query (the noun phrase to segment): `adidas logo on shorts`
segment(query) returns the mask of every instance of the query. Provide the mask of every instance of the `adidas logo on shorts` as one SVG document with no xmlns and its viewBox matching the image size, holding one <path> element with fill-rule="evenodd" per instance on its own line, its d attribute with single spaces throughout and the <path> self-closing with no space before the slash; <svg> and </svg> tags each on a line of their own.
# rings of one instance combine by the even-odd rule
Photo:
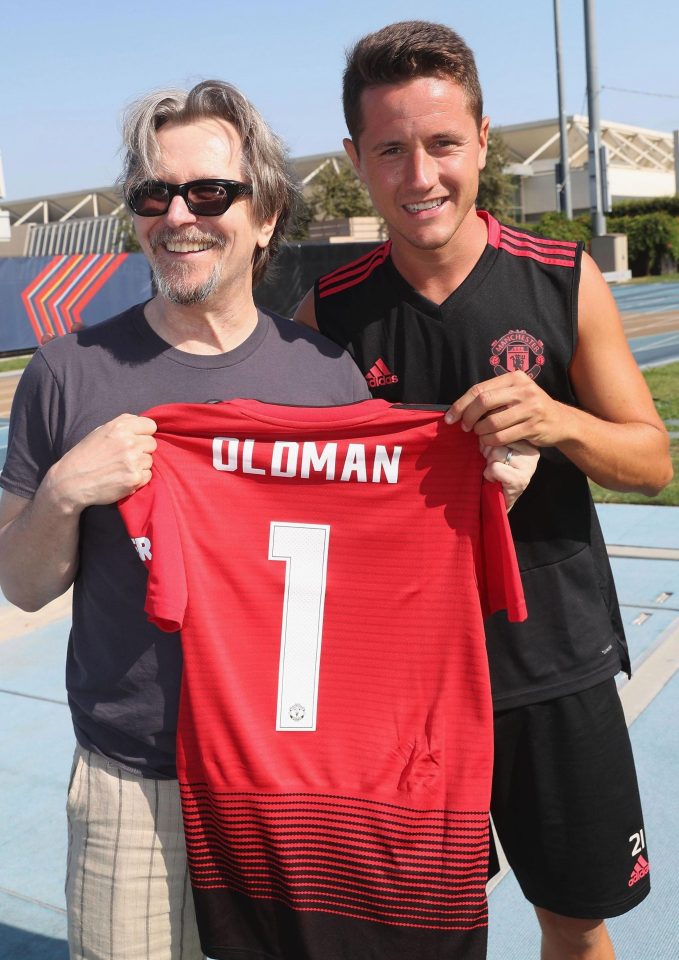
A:
<svg viewBox="0 0 679 960">
<path fill-rule="evenodd" d="M 635 865 L 628 882 L 628 886 L 631 887 L 648 874 L 650 869 L 650 865 L 643 856 L 640 855 Z"/>
</svg>

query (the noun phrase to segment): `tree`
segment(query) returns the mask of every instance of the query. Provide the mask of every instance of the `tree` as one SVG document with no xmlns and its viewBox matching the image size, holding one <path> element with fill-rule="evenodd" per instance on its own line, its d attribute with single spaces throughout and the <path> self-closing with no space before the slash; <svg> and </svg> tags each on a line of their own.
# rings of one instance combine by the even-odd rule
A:
<svg viewBox="0 0 679 960">
<path fill-rule="evenodd" d="M 118 214 L 119 223 L 118 236 L 118 240 L 122 242 L 122 251 L 128 253 L 137 252 L 141 252 L 141 247 L 137 239 L 131 216 L 126 208 Z"/>
<path fill-rule="evenodd" d="M 291 242 L 309 239 L 309 224 L 313 217 L 310 204 L 304 196 L 300 196 L 296 204 L 286 230 L 286 240 Z"/>
<path fill-rule="evenodd" d="M 503 172 L 504 168 L 508 162 L 507 146 L 499 135 L 491 133 L 489 137 L 486 165 L 480 174 L 479 189 L 476 204 L 478 208 L 486 210 L 502 221 L 507 218 L 513 205 L 512 202 L 514 187 L 511 176 Z"/>
<path fill-rule="evenodd" d="M 654 275 L 675 271 L 679 255 L 679 219 L 663 211 L 635 216 L 610 216 L 606 225 L 611 232 L 627 233 L 629 262 L 633 275 L 637 276 Z"/>
<path fill-rule="evenodd" d="M 356 175 L 348 161 L 343 160 L 336 162 L 328 161 L 314 179 L 310 199 L 310 203 L 313 219 L 320 220 L 362 216 L 377 216 L 367 191 Z"/>
<path fill-rule="evenodd" d="M 591 238 L 591 232 L 590 215 L 584 215 L 570 220 L 561 212 L 552 211 L 544 213 L 536 224 L 528 224 L 527 228 L 539 234 L 556 240 L 581 241 L 588 244 Z"/>
</svg>

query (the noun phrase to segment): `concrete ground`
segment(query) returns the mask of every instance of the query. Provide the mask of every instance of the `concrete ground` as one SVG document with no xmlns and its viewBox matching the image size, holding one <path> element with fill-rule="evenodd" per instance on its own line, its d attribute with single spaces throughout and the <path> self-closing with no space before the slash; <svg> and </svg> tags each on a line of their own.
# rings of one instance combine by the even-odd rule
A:
<svg viewBox="0 0 679 960">
<path fill-rule="evenodd" d="M 64 802 L 74 740 L 62 682 L 69 622 L 68 598 L 62 598 L 36 614 L 24 614 L 0 600 L 0 919 L 0 960 L 67 960 L 63 887 L 66 853 Z M 631 681 L 620 684 L 637 760 L 652 867 L 653 892 L 634 912 L 610 922 L 619 960 L 677 960 L 679 953 L 675 867 L 679 846 L 675 823 L 676 797 L 679 790 L 679 764 L 676 747 L 679 646 L 679 508 L 603 504 L 600 511 L 621 601 L 635 672 Z M 510 872 L 493 888 L 490 898 L 490 933 L 489 960 L 538 960 L 538 931 L 530 906 L 524 901 Z"/>
<path fill-rule="evenodd" d="M 676 798 L 679 787 L 679 757 L 676 749 L 679 702 L 679 507 L 664 507 L 604 504 L 598 508 L 612 563 L 633 664 L 633 680 L 618 680 L 634 749 L 643 803 L 652 875 L 652 893 L 632 912 L 608 922 L 618 960 L 677 960 L 679 956 L 679 934 L 676 865 L 679 848 L 679 834 L 676 829 Z M 532 909 L 524 899 L 512 874 L 507 872 L 491 893 L 488 960 L 536 960 L 539 956 L 539 933 Z"/>
</svg>

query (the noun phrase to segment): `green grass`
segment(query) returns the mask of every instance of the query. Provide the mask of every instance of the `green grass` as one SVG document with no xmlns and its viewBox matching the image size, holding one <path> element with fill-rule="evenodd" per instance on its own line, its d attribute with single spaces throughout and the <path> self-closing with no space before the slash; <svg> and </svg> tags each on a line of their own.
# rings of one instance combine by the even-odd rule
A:
<svg viewBox="0 0 679 960">
<path fill-rule="evenodd" d="M 668 364 L 668 365 L 647 370 L 644 375 L 657 409 L 663 420 L 679 420 L 679 363 Z"/>
<path fill-rule="evenodd" d="M 667 422 L 671 420 L 679 421 L 679 362 L 645 371 L 644 375 L 659 414 L 666 423 L 670 432 L 679 433 L 679 423 L 671 424 Z M 595 501 L 613 503 L 630 503 L 679 506 L 679 438 L 671 439 L 670 449 L 674 470 L 674 477 L 668 486 L 655 497 L 651 498 L 635 493 L 621 493 L 604 489 L 593 483 L 590 484 Z"/>
<path fill-rule="evenodd" d="M 627 284 L 642 284 L 665 283 L 674 283 L 679 282 L 679 273 L 671 273 L 658 276 L 635 277 L 630 280 L 625 282 Z"/>
<path fill-rule="evenodd" d="M 6 358 L 0 358 L 0 373 L 15 370 L 22 370 L 26 366 L 30 359 L 30 355 L 23 356 L 19 356 Z"/>
</svg>

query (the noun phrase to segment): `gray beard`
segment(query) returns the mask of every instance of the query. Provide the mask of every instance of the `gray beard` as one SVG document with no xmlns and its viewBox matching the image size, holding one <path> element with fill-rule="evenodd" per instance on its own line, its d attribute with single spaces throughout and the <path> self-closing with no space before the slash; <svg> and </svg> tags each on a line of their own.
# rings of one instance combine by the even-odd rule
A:
<svg viewBox="0 0 679 960">
<path fill-rule="evenodd" d="M 216 265 L 209 276 L 201 285 L 190 285 L 188 279 L 176 275 L 170 276 L 162 273 L 155 265 L 153 269 L 154 281 L 159 294 L 171 302 L 180 305 L 192 305 L 206 302 L 215 291 L 219 283 L 221 272 L 220 267 Z"/>
</svg>

